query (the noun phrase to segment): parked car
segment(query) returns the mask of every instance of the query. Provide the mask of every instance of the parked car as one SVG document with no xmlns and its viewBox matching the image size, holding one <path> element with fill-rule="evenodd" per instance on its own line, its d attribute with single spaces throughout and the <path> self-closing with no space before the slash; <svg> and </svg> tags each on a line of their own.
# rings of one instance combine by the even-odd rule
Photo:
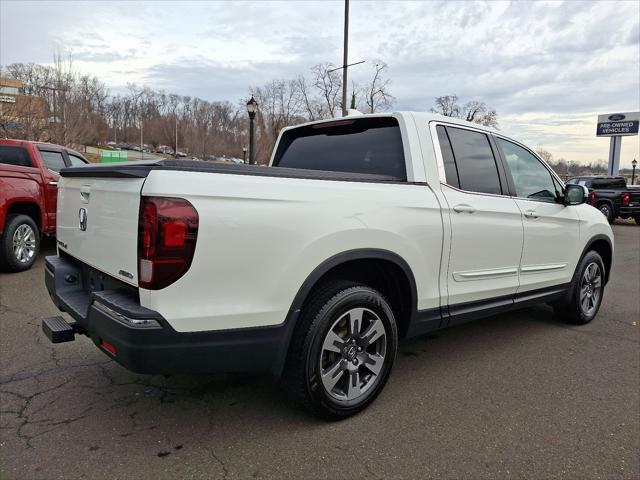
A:
<svg viewBox="0 0 640 480">
<path fill-rule="evenodd" d="M 282 130 L 268 167 L 170 159 L 62 170 L 58 233 L 58 255 L 46 258 L 45 281 L 53 302 L 75 320 L 70 325 L 60 316 L 43 320 L 43 330 L 53 343 L 73 340 L 76 334 L 87 334 L 105 354 L 135 372 L 151 373 L 261 371 L 283 377 L 290 396 L 320 416 L 341 419 L 364 409 L 380 393 L 390 373 L 399 340 L 534 303 L 550 302 L 561 320 L 578 325 L 592 321 L 598 312 L 612 264 L 613 230 L 599 212 L 586 204 L 586 188 L 564 183 L 530 148 L 483 126 L 433 114 L 398 112 L 315 122 Z"/>
<path fill-rule="evenodd" d="M 640 191 L 636 188 L 627 186 L 625 178 L 621 176 L 581 176 L 572 178 L 566 182 L 569 184 L 577 184 L 586 186 L 590 191 L 589 203 L 600 210 L 610 223 L 614 222 L 616 218 L 624 218 L 622 219 L 634 218 L 635 222 L 640 225 Z"/>
<path fill-rule="evenodd" d="M 0 266 L 2 270 L 15 272 L 30 269 L 38 254 L 42 235 L 54 234 L 56 226 L 56 208 L 58 173 L 62 167 L 86 165 L 87 161 L 80 153 L 58 145 L 20 140 L 0 139 Z"/>
</svg>

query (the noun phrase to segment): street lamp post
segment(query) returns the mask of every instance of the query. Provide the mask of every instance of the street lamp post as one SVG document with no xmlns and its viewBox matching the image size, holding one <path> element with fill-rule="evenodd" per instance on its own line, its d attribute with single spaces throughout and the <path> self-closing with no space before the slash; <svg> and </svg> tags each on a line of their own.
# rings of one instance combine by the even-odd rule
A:
<svg viewBox="0 0 640 480">
<path fill-rule="evenodd" d="M 247 148 L 245 145 L 242 149 L 243 153 L 243 163 L 247 164 Z"/>
<path fill-rule="evenodd" d="M 638 161 L 634 158 L 632 162 L 632 174 L 631 185 L 635 185 L 635 172 Z"/>
<path fill-rule="evenodd" d="M 252 95 L 250 100 L 246 104 L 248 114 L 250 119 L 249 142 L 249 164 L 255 164 L 255 128 L 254 121 L 256 113 L 258 108 L 258 104 Z"/>
</svg>

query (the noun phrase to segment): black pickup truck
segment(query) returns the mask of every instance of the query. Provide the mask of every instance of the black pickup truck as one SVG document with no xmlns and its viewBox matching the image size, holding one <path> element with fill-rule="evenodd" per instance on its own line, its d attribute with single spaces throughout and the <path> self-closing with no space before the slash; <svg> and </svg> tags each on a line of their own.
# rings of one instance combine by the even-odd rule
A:
<svg viewBox="0 0 640 480">
<path fill-rule="evenodd" d="M 607 218 L 610 224 L 618 217 L 625 219 L 632 217 L 640 226 L 640 187 L 628 187 L 623 176 L 581 176 L 572 178 L 565 183 L 571 184 L 578 184 L 586 186 L 590 190 L 589 203 L 600 210 Z"/>
</svg>

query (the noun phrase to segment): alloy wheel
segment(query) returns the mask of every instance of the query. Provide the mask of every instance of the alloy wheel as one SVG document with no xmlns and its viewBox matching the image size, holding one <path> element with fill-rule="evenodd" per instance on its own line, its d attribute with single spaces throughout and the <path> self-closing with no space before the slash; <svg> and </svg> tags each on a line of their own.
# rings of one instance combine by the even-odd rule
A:
<svg viewBox="0 0 640 480">
<path fill-rule="evenodd" d="M 377 314 L 368 308 L 352 308 L 338 318 L 328 331 L 323 342 L 320 357 L 320 374 L 324 388 L 329 395 L 337 400 L 348 401 L 356 400 L 367 392 L 377 383 L 384 365 L 387 351 L 387 333 L 383 322 Z"/>
<path fill-rule="evenodd" d="M 14 233 L 13 238 L 13 250 L 15 258 L 21 263 L 28 263 L 34 257 L 36 250 L 36 238 L 34 230 L 28 224 L 20 224 Z"/>
<path fill-rule="evenodd" d="M 587 265 L 582 277 L 580 287 L 580 307 L 585 315 L 590 316 L 593 314 L 598 305 L 602 290 L 602 275 L 601 270 L 598 264 L 594 262 Z"/>
</svg>

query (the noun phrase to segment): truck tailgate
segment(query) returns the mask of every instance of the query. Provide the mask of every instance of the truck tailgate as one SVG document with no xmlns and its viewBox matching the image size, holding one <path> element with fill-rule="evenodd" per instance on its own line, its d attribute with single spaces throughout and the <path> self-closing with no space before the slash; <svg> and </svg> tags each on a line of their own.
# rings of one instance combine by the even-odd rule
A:
<svg viewBox="0 0 640 480">
<path fill-rule="evenodd" d="M 138 224 L 140 202 L 140 194 L 145 178 L 103 178 L 81 177 L 62 177 L 59 184 L 57 211 L 57 239 L 59 249 L 97 269 L 127 283 L 138 286 L 137 252 Z"/>
</svg>

